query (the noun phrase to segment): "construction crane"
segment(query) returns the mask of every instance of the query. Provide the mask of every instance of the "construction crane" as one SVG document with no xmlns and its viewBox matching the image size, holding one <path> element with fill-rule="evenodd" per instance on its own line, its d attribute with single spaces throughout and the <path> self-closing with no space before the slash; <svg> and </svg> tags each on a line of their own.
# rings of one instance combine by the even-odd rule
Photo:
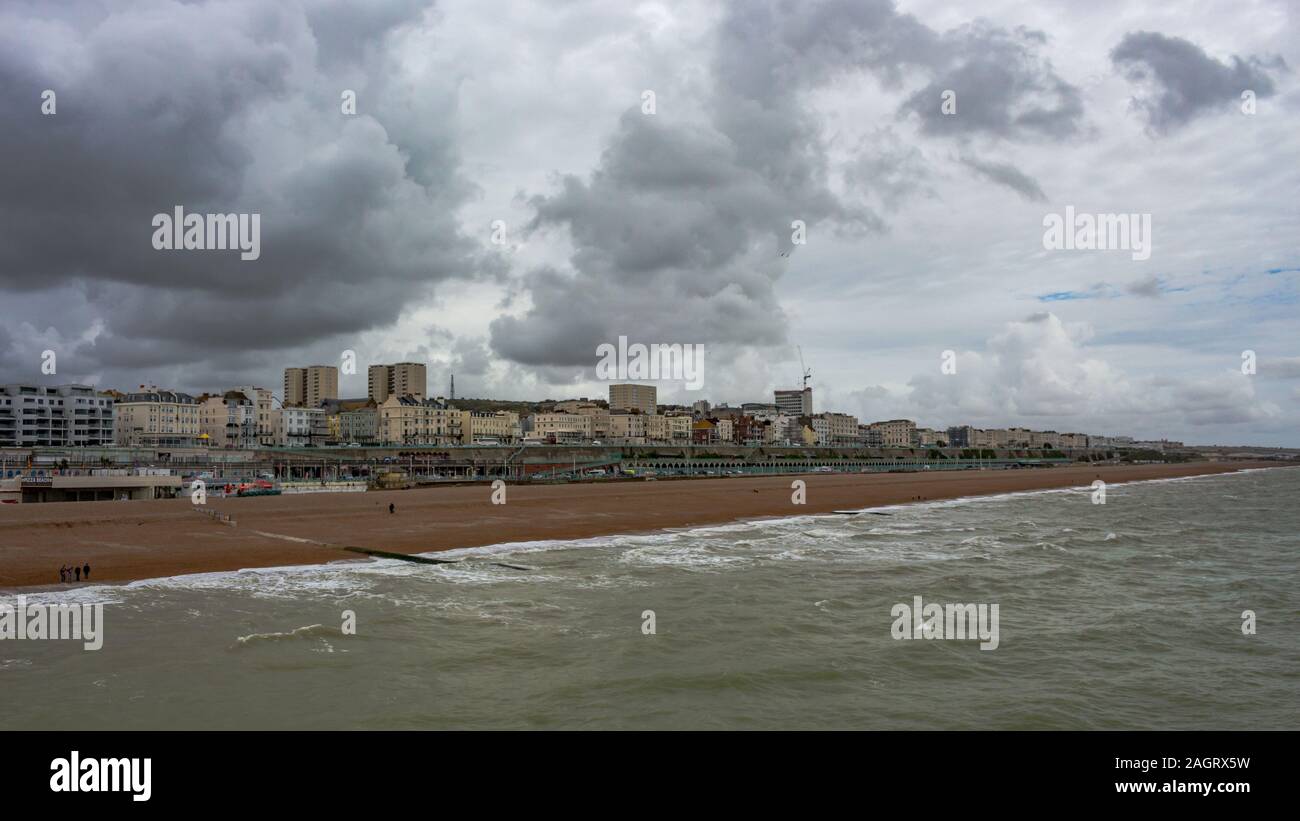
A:
<svg viewBox="0 0 1300 821">
<path fill-rule="evenodd" d="M 801 367 L 803 388 L 806 389 L 808 381 L 811 377 L 811 370 L 807 369 L 804 363 L 801 346 L 797 346 L 799 354 Z"/>
</svg>

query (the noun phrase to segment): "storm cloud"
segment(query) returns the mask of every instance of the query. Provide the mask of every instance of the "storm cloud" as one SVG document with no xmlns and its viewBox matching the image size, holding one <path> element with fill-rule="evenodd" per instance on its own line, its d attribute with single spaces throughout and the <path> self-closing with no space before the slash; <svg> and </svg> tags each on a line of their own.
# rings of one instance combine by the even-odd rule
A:
<svg viewBox="0 0 1300 821">
<path fill-rule="evenodd" d="M 960 161 L 966 166 L 990 181 L 1008 187 L 1028 200 L 1036 202 L 1046 201 L 1047 197 L 1039 185 L 1034 179 L 1011 164 L 981 160 L 977 158 L 963 156 Z"/>
<path fill-rule="evenodd" d="M 343 15 L 335 4 L 275 5 L 235 2 L 192 4 L 153 2 L 121 6 L 105 17 L 97 4 L 7 5 L 0 18 L 0 99 L 7 121 L 0 133 L 0 155 L 22 161 L 4 163 L 0 178 L 0 286 L 10 296 L 82 284 L 104 326 L 96 338 L 65 349 L 68 368 L 84 373 L 151 363 L 195 364 L 199 380 L 221 371 L 225 352 L 240 360 L 250 347 L 268 352 L 390 324 L 412 298 L 429 292 L 439 281 L 500 273 L 492 258 L 460 233 L 454 212 L 474 189 L 460 174 L 452 132 L 454 88 L 397 86 L 381 45 L 398 27 L 419 21 L 423 8 L 411 2 L 371 4 Z M 151 219 L 178 206 L 188 213 L 260 213 L 261 258 L 247 261 L 228 251 L 155 251 Z M 67 340 L 79 334 L 66 293 L 43 316 Z M 345 88 L 358 96 L 356 116 L 340 110 Z M 45 88 L 56 93 L 54 114 L 40 110 Z"/>
<path fill-rule="evenodd" d="M 1149 84 L 1151 95 L 1133 98 L 1132 105 L 1143 115 L 1152 132 L 1161 133 L 1181 127 L 1200 115 L 1214 110 L 1227 111 L 1230 106 L 1241 105 L 1243 92 L 1250 91 L 1260 100 L 1275 94 L 1275 85 L 1270 73 L 1285 70 L 1285 63 L 1280 57 L 1264 58 L 1253 56 L 1243 59 L 1235 55 L 1226 63 L 1211 57 L 1200 47 L 1185 39 L 1148 31 L 1129 32 L 1111 52 L 1111 59 L 1130 81 Z"/>
<path fill-rule="evenodd" d="M 520 284 L 533 303 L 524 314 L 500 317 L 492 323 L 492 348 L 506 359 L 532 364 L 593 366 L 597 346 L 625 334 L 639 342 L 771 346 L 785 342 L 787 322 L 772 285 L 799 260 L 795 231 L 862 237 L 887 231 L 887 220 L 863 199 L 849 199 L 833 184 L 837 175 L 890 206 L 923 185 L 924 170 L 913 179 L 901 175 L 919 157 L 883 137 L 880 146 L 867 146 L 847 167 L 834 167 L 811 98 L 826 85 L 852 73 L 898 87 L 907 72 L 920 71 L 936 78 L 930 85 L 945 88 L 954 72 L 968 78 L 959 128 L 965 134 L 987 131 L 1009 138 L 1069 135 L 1078 129 L 1082 111 L 1076 93 L 1036 53 L 1042 34 L 978 25 L 941 34 L 888 2 L 833 1 L 796 6 L 779 3 L 731 3 L 718 26 L 715 55 L 710 65 L 709 118 L 691 123 L 633 109 L 625 112 L 591 176 L 564 175 L 555 191 L 531 196 L 533 230 L 566 229 L 574 247 L 569 275 L 548 267 L 529 272 Z M 1032 197 L 1037 185 L 1012 168 L 983 166 L 983 175 Z M 904 107 L 922 115 L 923 130 L 948 131 L 930 124 L 930 107 L 938 117 L 938 90 L 931 105 L 921 105 L 921 90 Z"/>
</svg>

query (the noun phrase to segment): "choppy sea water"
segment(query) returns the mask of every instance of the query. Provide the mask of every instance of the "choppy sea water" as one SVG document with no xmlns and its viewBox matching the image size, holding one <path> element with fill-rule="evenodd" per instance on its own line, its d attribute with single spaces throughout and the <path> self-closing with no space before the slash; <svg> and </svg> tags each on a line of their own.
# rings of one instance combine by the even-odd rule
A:
<svg viewBox="0 0 1300 821">
<path fill-rule="evenodd" d="M 31 596 L 30 601 L 104 602 L 105 646 L 90 653 L 74 642 L 0 640 L 0 728 L 497 728 L 1300 729 L 1300 469 L 1109 485 L 1104 505 L 1093 504 L 1089 490 L 1059 490 L 879 508 L 890 516 L 806 516 L 646 535 L 511 545 L 453 552 L 462 563 L 432 567 L 393 560 L 189 576 Z M 893 639 L 891 607 L 920 595 L 925 602 L 999 604 L 999 647 L 982 651 L 977 641 Z M 1242 611 L 1256 612 L 1257 634 L 1242 635 Z M 345 610 L 355 612 L 356 635 L 342 632 Z M 655 634 L 643 633 L 645 610 L 654 610 Z"/>
</svg>

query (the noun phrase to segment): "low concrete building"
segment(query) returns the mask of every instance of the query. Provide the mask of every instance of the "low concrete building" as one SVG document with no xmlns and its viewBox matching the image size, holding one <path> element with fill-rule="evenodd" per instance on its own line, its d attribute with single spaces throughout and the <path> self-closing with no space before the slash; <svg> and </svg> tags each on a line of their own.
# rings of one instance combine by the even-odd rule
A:
<svg viewBox="0 0 1300 821">
<path fill-rule="evenodd" d="M 171 475 L 131 475 L 124 471 L 106 471 L 89 475 L 22 476 L 0 481 L 0 499 L 28 503 L 52 502 L 144 500 L 175 497 L 181 489 L 181 477 Z"/>
</svg>

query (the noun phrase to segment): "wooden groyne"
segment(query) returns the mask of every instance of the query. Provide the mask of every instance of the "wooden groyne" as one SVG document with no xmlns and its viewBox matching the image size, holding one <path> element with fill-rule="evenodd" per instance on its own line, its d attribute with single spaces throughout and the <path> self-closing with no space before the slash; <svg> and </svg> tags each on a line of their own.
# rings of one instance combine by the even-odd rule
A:
<svg viewBox="0 0 1300 821">
<path fill-rule="evenodd" d="M 458 559 L 437 559 L 416 555 L 400 553 L 371 548 L 352 546 L 344 546 L 342 549 L 375 557 L 395 559 L 416 563 L 429 564 L 441 564 L 458 563 Z"/>
</svg>

